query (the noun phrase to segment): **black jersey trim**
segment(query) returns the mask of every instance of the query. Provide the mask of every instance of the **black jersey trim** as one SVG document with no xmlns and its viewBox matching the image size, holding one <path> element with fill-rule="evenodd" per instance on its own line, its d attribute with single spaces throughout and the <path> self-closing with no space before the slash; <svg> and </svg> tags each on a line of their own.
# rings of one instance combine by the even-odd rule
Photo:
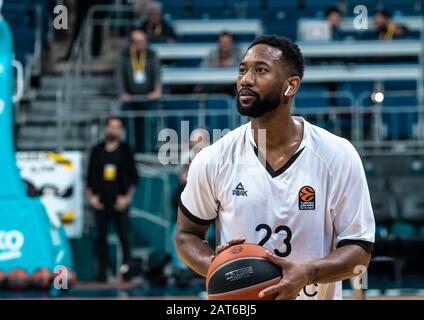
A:
<svg viewBox="0 0 424 320">
<path fill-rule="evenodd" d="M 286 171 L 295 161 L 300 155 L 305 148 L 304 146 L 303 148 L 296 152 L 282 167 L 274 171 L 272 167 L 270 166 L 268 162 L 266 162 L 266 168 L 267 172 L 271 175 L 272 178 L 274 178 L 280 175 Z M 259 157 L 259 154 L 258 149 L 256 146 L 252 145 L 254 149 L 254 151 L 257 157 Z"/>
<path fill-rule="evenodd" d="M 338 248 L 348 245 L 356 245 L 361 247 L 368 253 L 372 253 L 374 245 L 374 243 L 367 241 L 363 240 L 359 240 L 343 239 L 345 240 L 341 240 L 337 245 L 337 249 Z"/>
<path fill-rule="evenodd" d="M 179 207 L 184 215 L 190 220 L 195 223 L 201 225 L 209 225 L 214 222 L 215 219 L 208 220 L 204 219 L 202 219 L 192 214 L 183 204 L 181 199 L 180 197 L 179 206 Z"/>
</svg>

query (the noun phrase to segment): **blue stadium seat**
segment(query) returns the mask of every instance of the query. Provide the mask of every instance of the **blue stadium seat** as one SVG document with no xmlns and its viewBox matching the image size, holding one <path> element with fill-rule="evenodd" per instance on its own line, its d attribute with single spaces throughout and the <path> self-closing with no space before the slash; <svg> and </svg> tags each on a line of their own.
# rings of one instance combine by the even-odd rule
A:
<svg viewBox="0 0 424 320">
<path fill-rule="evenodd" d="M 188 35 L 179 36 L 179 41 L 182 42 L 190 42 L 205 43 L 216 42 L 217 40 L 217 34 L 207 35 L 190 35 L 186 34 Z M 256 35 L 252 34 L 234 34 L 234 38 L 235 42 L 248 42 L 253 41 Z"/>
<path fill-rule="evenodd" d="M 25 64 L 26 56 L 34 53 L 35 47 L 35 35 L 34 18 L 31 10 L 24 1 L 17 1 L 12 3 L 8 2 L 4 3 L 2 13 L 7 21 L 8 21 L 11 27 L 14 38 L 14 49 L 16 58 L 23 63 Z"/>
<path fill-rule="evenodd" d="M 418 119 L 417 112 L 394 112 L 396 113 L 383 113 L 383 123 L 387 126 L 388 134 L 388 138 L 393 139 L 408 139 L 412 138 L 413 127 L 416 123 Z M 416 96 L 396 97 L 391 97 L 386 95 L 386 96 L 382 104 L 383 106 L 383 112 L 385 110 L 390 111 L 391 108 L 414 107 L 418 110 L 418 104 Z"/>
<path fill-rule="evenodd" d="M 244 9 L 243 14 L 248 18 L 258 18 L 263 20 L 264 26 L 268 23 L 269 23 L 269 20 L 265 20 L 271 18 L 275 15 L 275 10 L 273 11 L 266 7 L 256 6 L 249 6 L 245 8 Z"/>
<path fill-rule="evenodd" d="M 191 0 L 191 5 L 192 3 L 193 7 L 206 7 L 211 8 L 216 7 L 220 7 L 222 8 L 227 6 L 228 1 L 226 0 L 216 0 L 212 1 L 196 0 Z"/>
<path fill-rule="evenodd" d="M 330 93 L 327 86 L 313 86 L 303 85 L 302 89 L 296 95 L 296 108 L 309 108 L 322 107 L 329 108 L 329 97 Z"/>
<path fill-rule="evenodd" d="M 415 81 L 401 81 L 395 80 L 393 81 L 385 81 L 384 84 L 384 89 L 387 91 L 410 90 L 416 90 L 417 88 L 417 82 Z"/>
<path fill-rule="evenodd" d="M 278 35 L 287 37 L 293 40 L 296 40 L 297 32 L 297 23 L 291 23 L 287 20 L 280 20 L 278 22 L 276 21 L 272 22 L 274 23 L 265 24 L 266 28 L 266 32 L 269 34 L 276 34 Z"/>
<path fill-rule="evenodd" d="M 177 101 L 161 101 L 162 105 L 165 110 L 177 110 L 184 109 L 197 110 L 199 107 L 199 102 L 195 100 L 181 100 Z"/>
<path fill-rule="evenodd" d="M 231 107 L 228 102 L 227 100 L 218 98 L 208 98 L 205 102 L 205 108 L 208 109 L 227 109 Z"/>
<path fill-rule="evenodd" d="M 164 5 L 163 10 L 164 15 L 169 16 L 169 17 L 172 23 L 172 20 L 181 19 L 187 19 L 192 18 L 192 13 L 185 7 L 166 5 Z"/>
<path fill-rule="evenodd" d="M 25 64 L 26 56 L 34 53 L 35 37 L 34 31 L 32 29 L 25 27 L 15 27 L 12 32 L 14 36 L 15 42 L 14 46 L 15 50 L 16 58 L 23 63 Z"/>
<path fill-rule="evenodd" d="M 290 1 L 272 0 L 267 0 L 267 6 L 275 8 L 275 7 L 280 8 L 297 8 L 298 6 L 298 5 L 297 1 Z M 331 1 L 329 0 L 323 0 L 326 1 Z"/>
<path fill-rule="evenodd" d="M 331 130 L 331 126 L 328 118 L 330 102 L 329 101 L 329 89 L 325 86 L 321 86 L 307 85 L 305 84 L 302 88 L 296 95 L 295 99 L 296 113 L 300 115 L 305 116 L 307 120 L 314 124 L 323 128 Z M 321 112 L 318 115 L 317 111 Z M 319 108 L 318 110 L 315 108 Z"/>
<path fill-rule="evenodd" d="M 418 7 L 416 5 L 417 0 L 384 0 L 383 4 L 384 8 L 393 13 L 397 13 L 399 12 L 403 14 L 418 14 L 419 12 L 417 11 Z"/>
<path fill-rule="evenodd" d="M 212 115 L 206 117 L 206 127 L 211 130 L 216 129 L 232 129 L 232 125 L 230 116 L 225 115 Z M 209 99 L 205 101 L 205 110 L 226 110 L 231 111 L 232 106 L 228 105 L 227 101 L 223 99 Z"/>
<path fill-rule="evenodd" d="M 193 115 L 188 116 L 186 115 L 167 116 L 165 119 L 164 127 L 172 129 L 176 131 L 180 136 L 181 132 L 181 121 L 189 121 L 191 127 L 198 127 L 198 118 L 197 114 L 199 109 L 199 102 L 194 100 L 186 100 L 182 101 L 166 101 L 162 102 L 163 110 L 193 110 Z"/>
<path fill-rule="evenodd" d="M 202 59 L 195 58 L 193 59 L 179 59 L 174 61 L 173 60 L 171 64 L 166 64 L 169 66 L 176 67 L 193 68 L 197 68 L 201 66 L 202 60 Z"/>
<path fill-rule="evenodd" d="M 344 91 L 352 92 L 353 95 L 356 100 L 360 95 L 364 95 L 368 92 L 370 95 L 373 90 L 374 83 L 372 82 L 367 82 L 363 81 L 365 82 L 344 82 L 338 85 L 339 90 Z M 364 100 L 364 106 L 370 106 L 371 102 L 368 100 Z"/>
</svg>

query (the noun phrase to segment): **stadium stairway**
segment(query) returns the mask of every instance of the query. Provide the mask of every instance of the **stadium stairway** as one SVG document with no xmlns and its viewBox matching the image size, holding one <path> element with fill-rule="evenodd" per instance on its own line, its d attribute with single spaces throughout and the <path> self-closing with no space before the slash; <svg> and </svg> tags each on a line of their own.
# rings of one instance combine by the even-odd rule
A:
<svg viewBox="0 0 424 320">
<path fill-rule="evenodd" d="M 63 102 L 58 103 L 57 98 L 57 94 L 61 85 L 62 75 L 43 75 L 41 79 L 40 86 L 37 90 L 31 97 L 26 105 L 21 106 L 15 117 L 16 129 L 16 146 L 17 150 L 44 150 L 61 149 L 86 150 L 87 143 L 96 142 L 100 134 L 96 128 L 96 120 L 105 116 L 110 109 L 113 101 L 113 97 L 99 96 L 100 92 L 107 92 L 105 88 L 111 83 L 110 76 L 96 76 L 95 79 L 88 79 L 80 86 L 85 89 L 78 91 L 78 100 L 73 105 L 72 110 L 66 110 L 66 106 Z M 57 128 L 58 124 L 62 126 L 62 135 L 58 134 Z"/>
<path fill-rule="evenodd" d="M 29 99 L 29 103 L 21 107 L 18 114 L 16 115 L 19 122 L 17 126 L 16 136 L 17 150 L 33 150 L 35 146 L 40 150 L 45 149 L 49 150 L 54 148 L 55 135 L 56 117 L 56 103 L 54 83 L 58 81 L 58 77 L 43 77 L 40 88 L 37 92 L 35 96 Z"/>
</svg>

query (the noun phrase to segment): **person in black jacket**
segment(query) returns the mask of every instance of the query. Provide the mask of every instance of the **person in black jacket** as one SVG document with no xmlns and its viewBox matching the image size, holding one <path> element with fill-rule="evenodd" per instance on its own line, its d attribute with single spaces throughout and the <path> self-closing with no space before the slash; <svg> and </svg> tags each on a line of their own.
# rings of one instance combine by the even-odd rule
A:
<svg viewBox="0 0 424 320">
<path fill-rule="evenodd" d="M 94 212 L 97 231 L 97 239 L 98 271 L 97 280 L 101 282 L 106 282 L 107 278 L 108 247 L 107 239 L 109 224 L 112 220 L 115 222 L 118 235 L 122 246 L 123 254 L 123 264 L 120 269 L 124 280 L 130 280 L 129 266 L 131 258 L 129 238 L 128 239 L 129 227 L 128 211 L 135 188 L 138 182 L 138 175 L 133 156 L 127 143 L 121 141 L 123 134 L 123 127 L 122 120 L 116 117 L 111 117 L 106 120 L 105 136 L 105 140 L 97 145 L 92 149 L 89 161 L 88 170 L 86 194 L 88 203 Z"/>
<path fill-rule="evenodd" d="M 147 12 L 146 19 L 142 23 L 137 26 L 137 29 L 141 29 L 146 33 L 152 43 L 174 43 L 177 37 L 175 32 L 173 26 L 163 19 L 162 10 L 162 3 L 155 1 L 151 1 L 147 6 Z"/>
</svg>

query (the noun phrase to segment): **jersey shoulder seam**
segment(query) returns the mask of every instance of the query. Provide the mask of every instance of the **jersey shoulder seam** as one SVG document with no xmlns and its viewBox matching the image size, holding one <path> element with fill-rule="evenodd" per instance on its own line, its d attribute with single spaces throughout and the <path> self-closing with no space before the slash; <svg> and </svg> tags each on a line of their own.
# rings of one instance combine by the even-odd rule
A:
<svg viewBox="0 0 424 320">
<path fill-rule="evenodd" d="M 329 173 L 332 178 L 333 176 L 333 174 L 330 165 L 328 164 L 327 163 L 318 152 L 316 152 L 314 148 L 310 148 L 311 152 L 323 163 Z M 337 156 L 339 154 L 336 154 L 331 160 L 329 163 L 331 164 Z"/>
</svg>

